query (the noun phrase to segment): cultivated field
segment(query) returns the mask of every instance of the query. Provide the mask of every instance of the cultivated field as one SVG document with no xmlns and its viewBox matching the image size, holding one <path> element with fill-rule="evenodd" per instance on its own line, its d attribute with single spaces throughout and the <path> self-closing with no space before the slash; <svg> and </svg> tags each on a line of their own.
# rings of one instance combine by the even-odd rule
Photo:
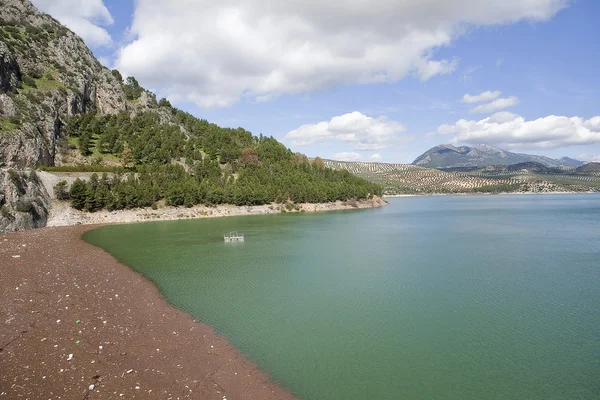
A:
<svg viewBox="0 0 600 400">
<path fill-rule="evenodd" d="M 467 193 L 522 192 L 558 192 L 581 191 L 600 191 L 600 174 L 576 174 L 569 170 L 556 174 L 538 174 L 525 171 L 509 172 L 493 172 L 487 173 L 481 170 L 466 172 L 454 172 L 425 168 L 409 164 L 397 164 L 366 162 L 347 162 L 331 160 L 324 160 L 325 164 L 332 169 L 343 169 L 372 181 L 384 185 L 386 195 L 398 194 Z"/>
</svg>

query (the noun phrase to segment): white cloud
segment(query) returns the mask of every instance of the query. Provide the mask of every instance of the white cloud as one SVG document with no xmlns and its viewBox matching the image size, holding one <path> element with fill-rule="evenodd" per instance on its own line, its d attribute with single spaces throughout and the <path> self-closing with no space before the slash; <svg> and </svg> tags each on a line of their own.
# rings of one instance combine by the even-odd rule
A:
<svg viewBox="0 0 600 400">
<path fill-rule="evenodd" d="M 508 112 L 500 112 L 478 121 L 461 119 L 453 125 L 443 125 L 438 128 L 438 133 L 444 135 L 454 135 L 450 143 L 457 144 L 467 143 L 474 144 L 480 143 L 494 145 L 508 149 L 551 149 L 573 145 L 586 145 L 600 143 L 600 116 L 596 116 L 586 120 L 580 117 L 548 116 L 529 121 L 518 115 Z"/>
<path fill-rule="evenodd" d="M 104 4 L 103 0 L 32 0 L 32 3 L 40 10 L 47 13 L 82 37 L 87 44 L 92 47 L 106 46 L 111 44 L 112 40 L 109 34 L 103 26 L 111 25 L 114 21 L 110 13 Z"/>
<path fill-rule="evenodd" d="M 98 61 L 104 66 L 105 66 L 110 69 L 112 69 L 111 66 L 111 61 L 109 57 L 106 57 L 100 56 L 96 58 L 98 59 Z"/>
<path fill-rule="evenodd" d="M 307 124 L 289 132 L 285 137 L 292 145 L 299 146 L 311 144 L 317 142 L 328 140 L 336 140 L 342 142 L 351 144 L 355 150 L 359 151 L 364 150 L 374 150 L 386 148 L 389 142 L 395 139 L 397 134 L 405 130 L 404 126 L 398 122 L 390 120 L 383 116 L 376 118 L 369 117 L 359 112 L 355 111 L 354 112 L 334 117 L 329 121 L 324 121 L 313 124 Z"/>
<path fill-rule="evenodd" d="M 381 155 L 376 153 L 377 154 L 374 154 L 370 156 L 370 160 L 375 161 L 379 161 L 383 158 L 382 157 Z"/>
<path fill-rule="evenodd" d="M 339 152 L 341 153 L 336 153 L 333 157 L 334 160 L 343 161 L 356 161 L 360 159 L 361 155 L 357 153 L 353 152 Z"/>
<path fill-rule="evenodd" d="M 512 106 L 518 104 L 518 97 L 513 96 L 506 98 L 500 98 L 493 101 L 489 103 L 479 105 L 471 109 L 469 113 L 479 113 L 479 114 L 495 112 Z"/>
<path fill-rule="evenodd" d="M 501 95 L 501 91 L 489 91 L 489 90 L 476 95 L 465 94 L 463 97 L 462 102 L 467 103 L 476 103 L 489 101 L 493 100 L 497 98 Z"/>
<path fill-rule="evenodd" d="M 589 162 L 600 162 L 600 154 L 581 154 L 581 155 L 577 157 L 577 159 L 582 161 Z"/>
<path fill-rule="evenodd" d="M 552 18 L 569 0 L 514 0 L 492 1 L 470 0 L 380 0 L 375 2 L 362 0 L 249 0 L 243 1 L 137 0 L 131 30 L 134 40 L 119 50 L 116 66 L 125 75 L 135 75 L 144 86 L 156 88 L 162 96 L 193 102 L 203 107 L 231 105 L 242 98 L 263 99 L 287 93 L 304 93 L 341 84 L 363 84 L 377 82 L 395 82 L 407 76 L 414 76 L 422 80 L 453 71 L 457 64 L 457 59 L 436 59 L 436 49 L 449 44 L 466 31 L 464 27 L 511 23 L 522 20 L 543 21 Z"/>
</svg>

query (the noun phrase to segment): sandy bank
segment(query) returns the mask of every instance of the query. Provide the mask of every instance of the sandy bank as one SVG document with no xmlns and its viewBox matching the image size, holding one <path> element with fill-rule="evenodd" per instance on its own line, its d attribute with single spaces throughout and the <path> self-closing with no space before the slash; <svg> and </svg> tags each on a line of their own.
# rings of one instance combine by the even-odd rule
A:
<svg viewBox="0 0 600 400">
<path fill-rule="evenodd" d="M 139 274 L 119 263 L 106 252 L 82 241 L 80 235 L 94 226 L 47 228 L 10 234 L 0 235 L 0 381 L 0 398 L 59 399 L 219 399 L 293 399 L 290 394 L 269 381 L 267 375 L 259 370 L 209 327 L 195 321 L 187 314 L 168 305 L 154 286 Z"/>
<path fill-rule="evenodd" d="M 82 212 L 71 208 L 67 202 L 53 201 L 48 221 L 47 227 L 86 224 L 125 223 L 146 221 L 206 218 L 268 214 L 274 214 L 284 212 L 313 212 L 357 209 L 378 207 L 388 204 L 378 196 L 370 200 L 352 200 L 345 202 L 340 201 L 329 203 L 308 203 L 296 204 L 294 209 L 288 210 L 284 206 L 277 204 L 254 206 L 244 206 L 222 205 L 213 207 L 197 206 L 189 208 L 181 207 L 166 207 L 155 210 L 149 208 L 128 210 L 110 211 L 103 210 L 92 213 Z"/>
</svg>

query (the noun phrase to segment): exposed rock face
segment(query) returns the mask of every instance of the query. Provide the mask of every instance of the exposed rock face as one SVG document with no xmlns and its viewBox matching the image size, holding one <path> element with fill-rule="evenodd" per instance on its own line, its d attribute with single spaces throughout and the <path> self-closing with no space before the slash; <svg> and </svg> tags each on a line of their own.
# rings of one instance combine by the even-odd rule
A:
<svg viewBox="0 0 600 400">
<path fill-rule="evenodd" d="M 28 0 L 0 0 L 0 167 L 11 168 L 25 168 L 54 164 L 58 139 L 65 136 L 61 117 L 96 110 L 101 113 L 110 114 L 126 110 L 126 100 L 120 83 L 110 72 L 97 61 L 81 39 L 50 16 L 39 12 Z"/>
<path fill-rule="evenodd" d="M 18 63 L 8 48 L 4 43 L 0 42 L 0 91 L 7 92 L 13 90 L 21 80 L 21 74 Z"/>
<path fill-rule="evenodd" d="M 12 170 L 0 170 L 0 232 L 7 232 L 42 227 L 46 225 L 48 214 L 50 199 L 43 185 L 35 173 L 21 171 L 19 172 Z"/>
</svg>

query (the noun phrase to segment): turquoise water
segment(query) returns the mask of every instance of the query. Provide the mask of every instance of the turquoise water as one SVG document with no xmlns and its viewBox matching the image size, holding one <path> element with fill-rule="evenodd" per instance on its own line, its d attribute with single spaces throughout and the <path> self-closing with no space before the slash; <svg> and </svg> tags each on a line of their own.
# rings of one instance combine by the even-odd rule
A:
<svg viewBox="0 0 600 400">
<path fill-rule="evenodd" d="M 158 222 L 104 227 L 86 234 L 85 240 L 102 247 L 155 282 L 168 300 L 216 329 L 281 384 L 305 399 L 600 399 L 600 195 L 586 195 L 413 197 L 391 199 L 388 207 L 359 211 L 222 218 L 209 220 Z M 236 229 L 246 234 L 246 243 L 224 244 L 221 234 Z"/>
</svg>

